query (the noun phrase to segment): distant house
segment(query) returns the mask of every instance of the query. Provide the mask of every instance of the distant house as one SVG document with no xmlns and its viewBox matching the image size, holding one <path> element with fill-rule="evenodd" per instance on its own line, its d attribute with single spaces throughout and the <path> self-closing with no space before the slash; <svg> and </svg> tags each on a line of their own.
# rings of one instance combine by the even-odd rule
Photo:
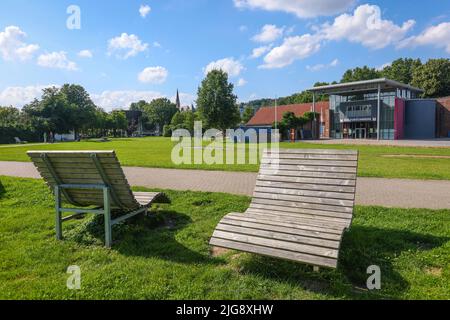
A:
<svg viewBox="0 0 450 320">
<path fill-rule="evenodd" d="M 273 124 L 276 122 L 281 122 L 283 115 L 287 112 L 293 112 L 298 117 L 302 116 L 307 112 L 313 111 L 313 103 L 304 103 L 302 104 L 283 105 L 275 107 L 261 107 L 250 120 L 246 125 L 247 128 L 264 129 L 272 128 Z M 330 125 L 329 120 L 329 104 L 326 100 L 322 102 L 316 102 L 315 107 L 315 112 L 320 113 L 321 117 L 317 120 L 318 124 L 316 127 L 318 131 L 317 136 L 320 134 L 321 137 L 328 137 Z M 304 126 L 304 131 L 309 131 L 309 135 L 312 133 L 312 125 L 308 124 Z M 302 138 L 302 133 L 299 129 L 296 134 L 296 139 Z"/>
</svg>

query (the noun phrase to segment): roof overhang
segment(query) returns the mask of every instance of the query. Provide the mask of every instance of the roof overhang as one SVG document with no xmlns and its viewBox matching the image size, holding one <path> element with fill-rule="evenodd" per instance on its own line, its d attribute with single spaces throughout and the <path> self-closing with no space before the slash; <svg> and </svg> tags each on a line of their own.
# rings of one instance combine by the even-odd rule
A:
<svg viewBox="0 0 450 320">
<path fill-rule="evenodd" d="M 425 93 L 422 89 L 405 84 L 392 80 L 384 78 L 370 80 L 336 84 L 332 85 L 322 86 L 309 89 L 307 91 L 313 92 L 319 94 L 339 94 L 356 92 L 378 90 L 379 85 L 382 91 L 393 89 L 406 89 L 418 93 Z"/>
</svg>

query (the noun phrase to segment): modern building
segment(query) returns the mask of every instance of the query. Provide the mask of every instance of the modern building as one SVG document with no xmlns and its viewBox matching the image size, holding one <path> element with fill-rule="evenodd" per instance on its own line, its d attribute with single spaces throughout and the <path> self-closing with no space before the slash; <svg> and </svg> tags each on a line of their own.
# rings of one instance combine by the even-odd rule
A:
<svg viewBox="0 0 450 320">
<path fill-rule="evenodd" d="M 431 139 L 442 136 L 442 132 L 450 131 L 450 120 L 446 120 L 444 109 L 448 111 L 437 99 L 418 99 L 424 91 L 416 87 L 384 78 L 371 80 L 330 85 L 313 88 L 308 90 L 313 93 L 314 97 L 318 95 L 329 95 L 329 137 L 335 139 L 370 139 L 387 140 L 410 139 Z M 317 110 L 316 102 L 313 102 L 313 110 Z"/>
</svg>

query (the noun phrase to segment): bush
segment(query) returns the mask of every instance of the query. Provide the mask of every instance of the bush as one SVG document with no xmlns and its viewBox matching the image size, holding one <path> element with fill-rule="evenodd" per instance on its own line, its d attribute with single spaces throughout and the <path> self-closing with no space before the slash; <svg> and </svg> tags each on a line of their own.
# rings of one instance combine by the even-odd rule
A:
<svg viewBox="0 0 450 320">
<path fill-rule="evenodd" d="M 172 134 L 172 130 L 170 125 L 164 125 L 163 130 L 163 136 L 166 137 L 171 137 Z"/>
<path fill-rule="evenodd" d="M 13 127 L 0 127 L 0 144 L 8 144 L 15 143 L 15 137 L 19 137 L 21 141 L 36 142 L 43 142 L 43 137 L 41 132 L 33 131 L 29 129 L 25 129 Z"/>
</svg>

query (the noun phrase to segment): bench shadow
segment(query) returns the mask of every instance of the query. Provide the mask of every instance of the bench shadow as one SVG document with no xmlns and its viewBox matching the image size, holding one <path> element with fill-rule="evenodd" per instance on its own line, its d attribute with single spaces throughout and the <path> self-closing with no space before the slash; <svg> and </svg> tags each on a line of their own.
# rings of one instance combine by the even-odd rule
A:
<svg viewBox="0 0 450 320">
<path fill-rule="evenodd" d="M 253 255 L 239 262 L 242 273 L 249 273 L 281 281 L 298 286 L 308 291 L 341 298 L 364 299 L 397 299 L 401 293 L 409 288 L 408 281 L 397 272 L 390 261 L 404 251 L 427 251 L 441 246 L 447 242 L 450 238 L 433 236 L 405 231 L 359 226 L 355 226 L 344 235 L 339 259 L 338 270 L 321 269 L 320 273 L 314 273 L 311 266 L 262 256 Z M 372 265 L 380 266 L 382 277 L 382 290 L 370 291 L 366 289 L 366 282 L 368 277 L 367 268 Z"/>
<path fill-rule="evenodd" d="M 0 179 L 0 199 L 3 198 L 3 197 L 6 193 L 6 191 Z"/>
<path fill-rule="evenodd" d="M 218 264 L 219 262 L 212 259 L 207 255 L 203 255 L 185 246 L 176 240 L 176 234 L 182 229 L 192 222 L 191 218 L 185 214 L 168 210 L 159 210 L 155 211 L 150 211 L 148 215 L 139 215 L 121 224 L 113 226 L 113 245 L 112 250 L 116 251 L 126 256 L 136 256 L 148 258 L 155 257 L 174 262 L 189 264 Z M 103 216 L 97 216 L 82 223 L 67 233 L 70 239 L 84 245 L 103 245 L 104 241 L 104 227 Z"/>
</svg>

